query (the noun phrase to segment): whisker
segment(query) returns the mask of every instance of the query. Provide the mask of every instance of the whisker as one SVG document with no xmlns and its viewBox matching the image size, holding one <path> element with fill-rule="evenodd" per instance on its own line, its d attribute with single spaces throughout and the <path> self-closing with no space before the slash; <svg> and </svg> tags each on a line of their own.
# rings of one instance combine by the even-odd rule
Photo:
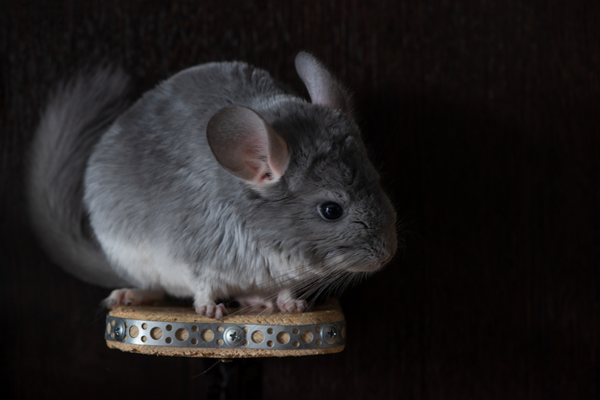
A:
<svg viewBox="0 0 600 400">
<path fill-rule="evenodd" d="M 272 277 L 269 281 L 254 288 L 259 293 L 271 293 L 260 298 L 263 304 L 273 304 L 272 308 L 254 304 L 243 306 L 222 319 L 224 320 L 232 316 L 248 312 L 258 311 L 256 315 L 263 315 L 278 309 L 277 300 L 282 289 L 290 290 L 294 299 L 307 301 L 307 310 L 312 309 L 319 300 L 329 295 L 334 295 L 338 296 L 349 287 L 354 286 L 370 274 L 366 272 L 352 272 L 347 270 L 355 266 L 363 265 L 367 261 L 365 256 L 350 260 L 344 269 L 340 269 L 339 264 L 327 264 L 318 268 L 311 265 L 303 265 Z M 280 314 L 281 319 L 287 314 Z"/>
</svg>

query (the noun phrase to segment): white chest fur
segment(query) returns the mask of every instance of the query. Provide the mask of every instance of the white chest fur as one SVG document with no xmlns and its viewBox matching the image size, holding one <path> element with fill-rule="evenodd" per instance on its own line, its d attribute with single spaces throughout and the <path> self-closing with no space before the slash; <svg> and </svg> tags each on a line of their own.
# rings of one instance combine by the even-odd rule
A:
<svg viewBox="0 0 600 400">
<path fill-rule="evenodd" d="M 185 297 L 194 295 L 194 277 L 190 266 L 177 260 L 162 246 L 141 241 L 135 242 L 124 240 L 117 237 L 100 237 L 100 243 L 108 256 L 112 266 L 134 286 L 144 289 L 163 289 L 173 296 Z"/>
</svg>

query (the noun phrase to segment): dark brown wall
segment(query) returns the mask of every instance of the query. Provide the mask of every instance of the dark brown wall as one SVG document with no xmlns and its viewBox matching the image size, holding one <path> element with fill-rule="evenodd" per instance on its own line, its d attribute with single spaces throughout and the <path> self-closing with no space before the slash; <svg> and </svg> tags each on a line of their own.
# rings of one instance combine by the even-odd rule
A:
<svg viewBox="0 0 600 400">
<path fill-rule="evenodd" d="M 600 315 L 599 279 L 600 53 L 600 4 L 596 1 L 501 0 L 273 1 L 60 1 L 1 1 L 0 6 L 0 183 L 1 300 L 2 390 L 17 398 L 130 398 L 226 398 L 304 399 L 590 399 L 599 397 Z M 389 192 L 406 224 L 406 247 L 386 269 L 342 295 L 350 333 L 347 349 L 338 355 L 291 359 L 268 359 L 220 365 L 199 377 L 214 362 L 133 355 L 107 349 L 102 339 L 104 311 L 97 304 L 108 292 L 79 282 L 51 264 L 32 239 L 23 210 L 22 175 L 24 153 L 49 90 L 60 80 L 102 60 L 124 66 L 145 90 L 175 71 L 204 61 L 241 59 L 265 68 L 295 88 L 302 89 L 293 69 L 293 56 L 303 48 L 316 54 L 353 90 L 365 138 Z"/>
</svg>

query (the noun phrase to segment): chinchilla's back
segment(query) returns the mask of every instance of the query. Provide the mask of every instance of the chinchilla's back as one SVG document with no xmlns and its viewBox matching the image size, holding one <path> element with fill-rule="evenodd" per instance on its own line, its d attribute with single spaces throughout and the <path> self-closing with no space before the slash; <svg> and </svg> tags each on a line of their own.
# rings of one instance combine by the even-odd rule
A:
<svg viewBox="0 0 600 400">
<path fill-rule="evenodd" d="M 27 192 L 29 213 L 34 230 L 42 245 L 53 260 L 68 272 L 85 281 L 106 287 L 123 286 L 125 282 L 110 267 L 98 245 L 93 238 L 83 202 L 83 178 L 88 159 L 101 135 L 130 104 L 128 98 L 129 80 L 122 72 L 103 69 L 89 75 L 82 75 L 61 87 L 51 99 L 43 114 L 31 146 L 27 177 Z"/>
</svg>

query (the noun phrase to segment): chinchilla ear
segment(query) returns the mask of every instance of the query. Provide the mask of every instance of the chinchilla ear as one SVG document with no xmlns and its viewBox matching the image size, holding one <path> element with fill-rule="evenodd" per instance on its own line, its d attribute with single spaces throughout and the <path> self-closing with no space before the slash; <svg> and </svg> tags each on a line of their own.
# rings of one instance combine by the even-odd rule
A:
<svg viewBox="0 0 600 400">
<path fill-rule="evenodd" d="M 318 104 L 333 109 L 340 109 L 352 117 L 350 97 L 344 87 L 336 81 L 328 70 L 313 56 L 305 52 L 300 52 L 295 59 L 295 64 L 297 72 L 304 83 L 308 91 L 313 104 Z"/>
<path fill-rule="evenodd" d="M 212 116 L 207 125 L 207 137 L 209 145 L 218 162 L 227 170 L 234 175 L 247 181 L 260 185 L 277 181 L 284 173 L 288 164 L 289 154 L 286 142 L 264 119 L 251 109 L 240 106 L 230 106 L 222 109 Z"/>
</svg>

